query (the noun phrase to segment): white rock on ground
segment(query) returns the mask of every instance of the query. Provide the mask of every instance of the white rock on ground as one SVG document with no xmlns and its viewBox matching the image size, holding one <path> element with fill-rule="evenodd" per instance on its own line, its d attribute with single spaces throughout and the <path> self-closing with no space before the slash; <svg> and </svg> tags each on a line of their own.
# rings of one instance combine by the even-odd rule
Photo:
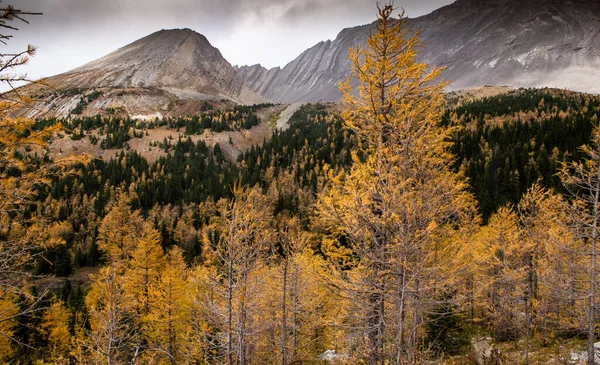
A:
<svg viewBox="0 0 600 365">
<path fill-rule="evenodd" d="M 276 124 L 276 128 L 282 131 L 287 130 L 289 127 L 289 123 L 288 123 L 291 117 L 303 104 L 304 103 L 294 103 L 289 106 L 283 111 L 280 114 L 280 116 Z"/>
</svg>

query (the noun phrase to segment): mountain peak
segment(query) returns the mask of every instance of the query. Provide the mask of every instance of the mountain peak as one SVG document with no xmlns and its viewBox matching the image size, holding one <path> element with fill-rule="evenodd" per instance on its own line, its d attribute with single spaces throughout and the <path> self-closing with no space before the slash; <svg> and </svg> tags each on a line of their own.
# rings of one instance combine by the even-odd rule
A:
<svg viewBox="0 0 600 365">
<path fill-rule="evenodd" d="M 211 98 L 228 99 L 244 103 L 244 95 L 248 95 L 249 90 L 244 90 L 242 79 L 231 65 L 223 57 L 219 50 L 211 45 L 205 36 L 188 28 L 181 29 L 163 29 L 148 35 L 105 56 L 64 74 L 49 78 L 48 82 L 59 88 L 100 88 L 104 87 L 115 88 L 140 87 L 162 89 L 179 97 L 201 99 Z"/>
<path fill-rule="evenodd" d="M 189 28 L 174 28 L 170 29 L 162 29 L 151 34 L 139 40 L 141 40 L 150 37 L 186 37 L 193 36 L 204 40 L 208 42 L 208 39 L 204 35 L 193 30 Z"/>
<path fill-rule="evenodd" d="M 119 50 L 138 47 L 138 46 L 142 45 L 146 46 L 151 43 L 155 45 L 156 47 L 167 48 L 181 44 L 189 38 L 195 39 L 199 42 L 197 46 L 214 48 L 205 36 L 195 31 L 188 28 L 175 28 L 173 29 L 163 29 L 150 34 L 136 41 L 135 41 L 113 53 L 117 53 Z"/>
<path fill-rule="evenodd" d="M 175 32 L 188 33 L 192 33 L 201 34 L 189 28 L 178 28 L 164 29 L 164 28 L 159 31 L 158 32 L 158 33 L 163 32 Z"/>
</svg>

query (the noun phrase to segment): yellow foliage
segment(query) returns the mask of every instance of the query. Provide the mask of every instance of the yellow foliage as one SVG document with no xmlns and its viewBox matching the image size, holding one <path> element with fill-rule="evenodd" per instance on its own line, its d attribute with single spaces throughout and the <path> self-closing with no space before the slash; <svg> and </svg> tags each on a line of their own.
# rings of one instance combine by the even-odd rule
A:
<svg viewBox="0 0 600 365">
<path fill-rule="evenodd" d="M 187 358 L 195 360 L 202 364 L 210 362 L 212 352 L 216 351 L 211 339 L 217 329 L 214 323 L 211 323 L 212 311 L 210 306 L 213 302 L 216 288 L 214 268 L 209 268 L 199 265 L 192 269 L 188 277 L 187 289 L 188 307 L 186 308 L 188 321 L 188 325 L 184 334 L 186 341 L 182 346 L 182 351 L 186 352 Z"/>
<path fill-rule="evenodd" d="M 51 357 L 57 359 L 65 358 L 69 355 L 71 343 L 71 336 L 68 325 L 69 319 L 69 313 L 65 307 L 59 302 L 55 302 L 48 308 L 44 314 L 42 325 L 42 330 L 46 337 L 48 342 L 48 346 Z"/>
<path fill-rule="evenodd" d="M 5 292 L 0 288 L 0 314 L 0 318 L 3 318 L 0 322 L 0 360 L 7 360 L 12 353 L 11 341 L 13 337 L 13 330 L 17 323 L 17 319 L 19 312 L 19 307 L 17 299 L 13 294 Z"/>
<path fill-rule="evenodd" d="M 435 300 L 439 288 L 456 285 L 455 274 L 458 268 L 454 259 L 461 250 L 462 225 L 474 218 L 474 199 L 466 190 L 466 182 L 462 175 L 449 170 L 454 160 L 449 151 L 451 130 L 440 125 L 444 83 L 436 82 L 441 70 L 417 62 L 418 34 L 411 35 L 402 14 L 400 19 L 392 19 L 393 7 L 388 5 L 380 8 L 375 32 L 369 36 L 366 49 L 355 49 L 350 51 L 354 77 L 358 80 L 358 96 L 353 94 L 349 79 L 340 86 L 347 108 L 342 114 L 345 125 L 358 135 L 359 151 L 353 153 L 353 166 L 349 173 L 332 176 L 329 186 L 318 198 L 316 221 L 330 236 L 322 241 L 324 249 L 334 263 L 351 265 L 352 271 L 338 271 L 346 279 L 337 282 L 350 300 L 349 324 L 362 339 L 354 360 L 379 363 L 389 359 L 409 361 L 417 356 L 422 315 Z"/>
<path fill-rule="evenodd" d="M 23 96 L 14 99 L 4 98 L 0 103 L 0 233 L 5 239 L 0 242 L 0 265 L 2 269 L 0 276 L 0 324 L 0 354 L 10 354 L 9 344 L 12 339 L 12 328 L 17 318 L 32 308 L 15 306 L 13 298 L 17 295 L 31 296 L 24 287 L 31 276 L 27 269 L 32 263 L 31 252 L 52 245 L 65 243 L 63 238 L 68 231 L 67 223 L 48 224 L 42 211 L 33 212 L 29 215 L 24 215 L 24 210 L 38 198 L 39 187 L 50 183 L 52 177 L 69 173 L 71 167 L 75 164 L 89 161 L 88 156 L 58 160 L 48 163 L 35 161 L 34 154 L 42 156 L 46 155 L 47 140 L 61 128 L 58 124 L 39 130 L 34 129 L 35 122 L 31 119 L 15 116 L 17 109 L 26 108 L 30 100 Z M 0 74 L 0 81 L 11 81 L 10 76 Z M 7 63 L 8 68 L 16 65 Z M 28 60 L 24 57 L 23 63 Z"/>
<path fill-rule="evenodd" d="M 135 342 L 134 324 L 127 320 L 130 316 L 131 309 L 134 304 L 127 300 L 123 285 L 124 279 L 119 268 L 114 263 L 102 268 L 98 274 L 91 277 L 94 283 L 85 299 L 91 329 L 87 334 L 87 343 L 84 345 L 97 361 L 108 363 L 116 363 L 124 359 L 127 348 Z"/>
<path fill-rule="evenodd" d="M 372 153 L 383 148 L 393 148 L 395 144 L 410 134 L 427 129 L 437 124 L 442 112 L 442 91 L 446 84 L 437 82 L 441 70 L 435 67 L 428 71 L 429 66 L 415 61 L 421 43 L 418 38 L 418 33 L 410 35 L 411 31 L 406 25 L 403 12 L 397 20 L 392 17 L 393 7 L 385 6 L 379 13 L 376 31 L 367 39 L 367 47 L 363 49 L 351 49 L 349 53 L 354 76 L 359 80 L 359 96 L 355 98 L 348 78 L 340 87 L 344 100 L 348 107 L 342 114 L 345 124 L 359 135 L 364 148 Z"/>
<path fill-rule="evenodd" d="M 113 205 L 109 212 L 104 218 L 99 228 L 98 239 L 98 245 L 101 250 L 105 252 L 108 258 L 112 262 L 122 262 L 130 257 L 144 228 L 143 220 L 138 211 L 132 213 L 129 204 L 129 198 L 124 194 L 120 194 L 117 200 Z"/>
<path fill-rule="evenodd" d="M 146 318 L 144 331 L 149 341 L 152 355 L 161 363 L 168 363 L 177 362 L 181 358 L 185 340 L 183 336 L 187 331 L 188 322 L 187 311 L 189 297 L 186 283 L 187 271 L 180 247 L 175 247 L 169 252 L 166 265 L 157 282 L 150 290 L 150 296 L 151 308 Z"/>
<path fill-rule="evenodd" d="M 134 250 L 131 254 L 131 258 L 127 264 L 124 274 L 124 281 L 123 286 L 129 301 L 135 305 L 136 316 L 142 326 L 150 310 L 150 293 L 151 287 L 156 286 L 160 275 L 164 266 L 164 258 L 163 251 L 160 245 L 160 235 L 150 224 L 146 223 Z"/>
</svg>

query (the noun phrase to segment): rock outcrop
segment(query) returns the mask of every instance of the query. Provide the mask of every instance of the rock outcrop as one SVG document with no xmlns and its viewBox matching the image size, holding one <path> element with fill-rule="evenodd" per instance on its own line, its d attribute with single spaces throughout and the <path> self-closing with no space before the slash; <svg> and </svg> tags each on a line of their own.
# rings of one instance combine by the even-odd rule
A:
<svg viewBox="0 0 600 365">
<path fill-rule="evenodd" d="M 472 339 L 471 346 L 471 356 L 477 365 L 502 365 L 502 358 L 500 352 L 491 345 L 491 338 L 484 337 L 480 339 Z"/>
</svg>

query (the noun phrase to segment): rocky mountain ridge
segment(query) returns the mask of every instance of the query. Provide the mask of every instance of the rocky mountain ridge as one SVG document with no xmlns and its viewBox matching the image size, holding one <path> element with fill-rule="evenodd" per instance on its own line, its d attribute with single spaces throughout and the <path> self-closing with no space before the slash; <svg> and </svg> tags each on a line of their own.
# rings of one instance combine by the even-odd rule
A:
<svg viewBox="0 0 600 365">
<path fill-rule="evenodd" d="M 128 115 L 172 115 L 171 111 L 187 103 L 193 109 L 198 104 L 208 100 L 225 100 L 240 104 L 251 104 L 265 102 L 263 98 L 245 86 L 242 78 L 217 49 L 202 35 L 189 29 L 173 29 L 158 31 L 121 48 L 103 57 L 68 72 L 44 79 L 43 83 L 50 86 L 31 85 L 24 88 L 27 93 L 34 96 L 37 101 L 28 112 L 29 117 L 46 116 L 66 117 L 83 104 L 82 114 L 97 114 L 107 110 L 119 110 Z M 100 96 L 91 103 L 81 103 L 87 98 L 83 95 L 95 91 L 101 92 Z"/>
<path fill-rule="evenodd" d="M 600 9 L 600 2 L 592 0 L 532 0 L 525 2 L 517 0 L 459 0 L 420 18 L 408 19 L 407 24 L 412 30 L 421 29 L 420 37 L 424 45 L 418 59 L 431 65 L 446 67 L 443 77 L 450 82 L 449 90 L 454 90 L 495 84 L 517 87 L 539 87 L 548 86 L 595 93 L 600 93 Z M 336 84 L 350 75 L 350 63 L 347 56 L 347 48 L 364 45 L 368 34 L 374 27 L 375 23 L 342 30 L 333 41 L 321 42 L 305 51 L 295 59 L 282 68 L 267 69 L 259 65 L 237 67 L 238 71 L 250 88 L 270 100 L 281 102 L 314 101 L 323 100 L 330 101 L 340 99 Z"/>
<path fill-rule="evenodd" d="M 48 82 L 58 87 L 76 85 L 81 88 L 115 87 L 119 88 L 136 87 L 152 87 L 164 90 L 183 97 L 199 99 L 205 99 L 217 97 L 243 102 L 251 95 L 244 87 L 243 80 L 223 57 L 218 49 L 212 46 L 205 36 L 189 29 L 172 29 L 158 31 L 138 40 L 103 57 L 64 74 L 49 78 Z"/>
</svg>

